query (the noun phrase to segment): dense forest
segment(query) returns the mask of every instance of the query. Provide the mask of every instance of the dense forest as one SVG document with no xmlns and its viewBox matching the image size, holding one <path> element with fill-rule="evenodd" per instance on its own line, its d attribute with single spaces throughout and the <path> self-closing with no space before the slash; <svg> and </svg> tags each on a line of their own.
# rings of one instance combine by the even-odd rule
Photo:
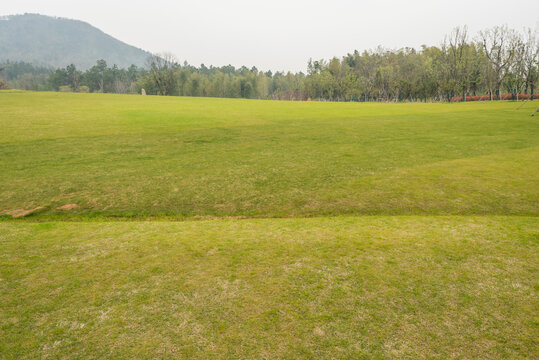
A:
<svg viewBox="0 0 539 360">
<path fill-rule="evenodd" d="M 307 73 L 264 72 L 254 68 L 226 66 L 221 67 L 193 66 L 186 63 L 180 64 L 171 54 L 160 54 L 149 57 L 145 67 L 132 66 L 123 69 L 100 60 L 86 71 L 81 71 L 73 65 L 58 69 L 40 67 L 21 62 L 6 62 L 0 66 L 1 87 L 29 90 L 123 93 L 141 93 L 142 89 L 148 94 L 167 95 L 296 100 L 357 101 L 424 101 L 429 100 L 446 101 L 454 97 L 467 97 L 486 93 L 492 98 L 498 98 L 500 93 L 525 94 L 536 91 L 538 87 L 539 47 L 538 30 L 526 29 L 521 33 L 503 25 L 482 31 L 471 39 L 466 27 L 455 28 L 439 46 L 393 50 L 381 48 L 362 52 L 356 51 L 339 58 L 335 57 L 328 60 L 309 60 Z"/>
</svg>

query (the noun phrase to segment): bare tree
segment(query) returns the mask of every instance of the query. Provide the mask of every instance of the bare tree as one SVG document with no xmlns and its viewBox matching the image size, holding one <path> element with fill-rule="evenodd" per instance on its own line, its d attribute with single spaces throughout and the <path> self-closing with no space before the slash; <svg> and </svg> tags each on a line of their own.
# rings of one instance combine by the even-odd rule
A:
<svg viewBox="0 0 539 360">
<path fill-rule="evenodd" d="M 115 79 L 113 83 L 113 89 L 114 93 L 120 94 L 124 94 L 128 92 L 129 86 L 128 82 L 120 79 Z"/>
<path fill-rule="evenodd" d="M 471 53 L 470 45 L 468 42 L 468 30 L 466 25 L 462 27 L 456 27 L 448 37 L 444 40 L 443 48 L 446 49 L 448 68 L 448 72 L 456 90 L 462 91 L 464 97 L 468 90 L 471 74 Z"/>
<path fill-rule="evenodd" d="M 514 55 L 513 60 L 510 67 L 510 75 L 507 80 L 511 92 L 515 91 L 517 95 L 517 101 L 518 99 L 518 94 L 522 92 L 526 86 L 526 81 L 527 79 L 525 59 L 529 54 L 528 44 L 526 42 L 519 34 L 514 47 Z"/>
<path fill-rule="evenodd" d="M 525 79 L 525 83 L 524 87 L 526 94 L 529 89 L 533 89 L 534 85 L 537 81 L 539 74 L 539 27 L 537 27 L 533 30 L 530 28 L 526 29 L 525 34 L 524 43 L 523 47 L 524 47 L 522 58 L 523 68 L 523 74 Z"/>
<path fill-rule="evenodd" d="M 493 77 L 493 83 L 496 94 L 499 94 L 500 88 L 514 57 L 517 36 L 514 30 L 510 29 L 505 25 L 501 26 L 497 26 L 491 29 L 484 30 L 479 33 L 479 41 L 482 46 L 488 61 L 487 65 L 491 67 L 490 70 Z"/>
<path fill-rule="evenodd" d="M 158 90 L 160 95 L 172 95 L 177 86 L 177 73 L 176 71 L 179 67 L 178 63 L 174 55 L 167 53 L 160 54 L 155 54 L 149 57 L 147 61 L 147 65 L 150 73 Z"/>
</svg>

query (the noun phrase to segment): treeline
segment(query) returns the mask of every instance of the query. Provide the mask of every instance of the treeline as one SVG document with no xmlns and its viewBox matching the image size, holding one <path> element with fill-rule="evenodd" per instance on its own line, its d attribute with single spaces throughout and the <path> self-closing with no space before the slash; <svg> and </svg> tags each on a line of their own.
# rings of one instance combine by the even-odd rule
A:
<svg viewBox="0 0 539 360">
<path fill-rule="evenodd" d="M 309 61 L 305 87 L 308 98 L 343 101 L 366 100 L 400 101 L 405 100 L 448 100 L 455 96 L 465 96 L 489 93 L 494 97 L 499 97 L 500 92 L 517 93 L 526 93 L 537 88 L 539 57 L 539 38 L 537 32 L 527 28 L 522 34 L 503 25 L 479 32 L 474 40 L 470 40 L 466 27 L 457 28 L 447 36 L 440 47 L 423 47 L 420 51 L 410 48 L 393 51 L 381 49 L 360 53 L 356 51 L 341 58 L 334 58 L 328 61 Z"/>
<path fill-rule="evenodd" d="M 304 86 L 305 75 L 301 73 L 296 74 L 270 71 L 262 72 L 254 67 L 249 69 L 245 67 L 237 68 L 230 65 L 221 67 L 207 67 L 203 65 L 196 67 L 185 63 L 181 65 L 166 55 L 155 55 L 148 59 L 148 64 L 146 68 L 137 67 L 133 65 L 126 69 L 120 69 L 116 65 L 110 66 L 103 60 L 98 60 L 94 66 L 85 71 L 78 70 L 73 64 L 56 70 L 48 68 L 35 66 L 22 62 L 7 62 L 0 65 L 3 69 L 4 88 L 44 91 L 85 92 L 95 92 L 129 94 L 141 93 L 142 89 L 150 95 L 196 96 L 209 97 L 246 98 L 302 100 L 304 94 L 297 90 Z"/>
<path fill-rule="evenodd" d="M 305 75 L 301 72 L 296 74 L 279 72 L 259 71 L 256 67 L 248 68 L 244 66 L 238 69 L 230 65 L 221 67 L 207 67 L 203 64 L 198 68 L 185 63 L 181 65 L 169 54 L 161 54 L 150 57 L 147 63 L 147 71 L 138 84 L 138 88 L 144 88 L 148 94 L 214 97 L 300 100 L 305 96 L 301 93 L 305 80 Z"/>
<path fill-rule="evenodd" d="M 123 70 L 102 60 L 86 71 L 80 71 L 73 65 L 54 70 L 23 63 L 6 63 L 0 66 L 3 70 L 0 75 L 13 89 L 121 93 L 141 93 L 142 89 L 148 94 L 174 96 L 195 96 L 297 100 L 348 101 L 409 101 L 428 100 L 447 101 L 456 96 L 470 96 L 486 94 L 493 98 L 498 98 L 500 93 L 527 93 L 538 90 L 539 40 L 538 31 L 529 29 L 519 32 L 504 26 L 498 26 L 481 32 L 471 39 L 466 27 L 459 27 L 446 37 L 440 46 L 423 47 L 419 50 L 408 48 L 396 50 L 379 49 L 361 52 L 356 51 L 341 58 L 326 60 L 309 61 L 307 74 L 302 73 L 264 72 L 254 68 L 226 66 L 220 67 L 193 66 L 186 63 L 180 64 L 172 55 L 164 54 L 151 56 L 144 68 L 133 66 Z"/>
<path fill-rule="evenodd" d="M 48 85 L 49 74 L 54 70 L 52 68 L 37 66 L 23 62 L 8 62 L 0 63 L 0 89 L 5 89 L 12 88 L 24 90 L 30 90 L 41 91 L 52 90 Z"/>
</svg>

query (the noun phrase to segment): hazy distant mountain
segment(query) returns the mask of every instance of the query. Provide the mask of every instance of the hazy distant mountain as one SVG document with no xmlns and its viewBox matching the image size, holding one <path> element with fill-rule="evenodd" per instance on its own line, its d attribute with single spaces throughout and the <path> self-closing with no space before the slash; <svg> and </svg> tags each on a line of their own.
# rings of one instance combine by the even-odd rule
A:
<svg viewBox="0 0 539 360">
<path fill-rule="evenodd" d="M 109 65 L 117 64 L 121 68 L 127 67 L 132 64 L 142 67 L 150 53 L 124 43 L 106 34 L 87 23 L 80 21 L 32 14 L 0 16 L 0 61 L 23 61 L 36 64 L 57 67 L 64 67 L 72 63 L 82 70 L 93 66 L 98 59 L 105 59 Z"/>
</svg>

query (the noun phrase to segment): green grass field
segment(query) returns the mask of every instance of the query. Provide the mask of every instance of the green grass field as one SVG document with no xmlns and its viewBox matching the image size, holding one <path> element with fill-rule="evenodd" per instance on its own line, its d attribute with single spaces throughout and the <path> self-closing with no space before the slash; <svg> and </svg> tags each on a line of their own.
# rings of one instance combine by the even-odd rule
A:
<svg viewBox="0 0 539 360">
<path fill-rule="evenodd" d="M 2 93 L 0 99 L 2 114 L 0 121 L 1 212 L 42 207 L 33 217 L 45 219 L 76 217 L 159 216 L 188 217 L 199 216 L 242 216 L 277 217 L 353 214 L 492 214 L 539 215 L 539 181 L 539 120 L 529 116 L 533 103 L 515 111 L 516 103 L 411 104 L 306 103 L 200 98 L 174 98 L 85 94 L 39 93 Z M 77 208 L 67 211 L 56 208 L 66 204 L 78 204 Z"/>
<path fill-rule="evenodd" d="M 208 359 L 449 359 L 538 358 L 539 346 L 539 118 L 528 116 L 538 104 L 507 102 L 441 104 L 324 103 L 87 94 L 0 92 L 0 359 L 159 358 Z"/>
</svg>

